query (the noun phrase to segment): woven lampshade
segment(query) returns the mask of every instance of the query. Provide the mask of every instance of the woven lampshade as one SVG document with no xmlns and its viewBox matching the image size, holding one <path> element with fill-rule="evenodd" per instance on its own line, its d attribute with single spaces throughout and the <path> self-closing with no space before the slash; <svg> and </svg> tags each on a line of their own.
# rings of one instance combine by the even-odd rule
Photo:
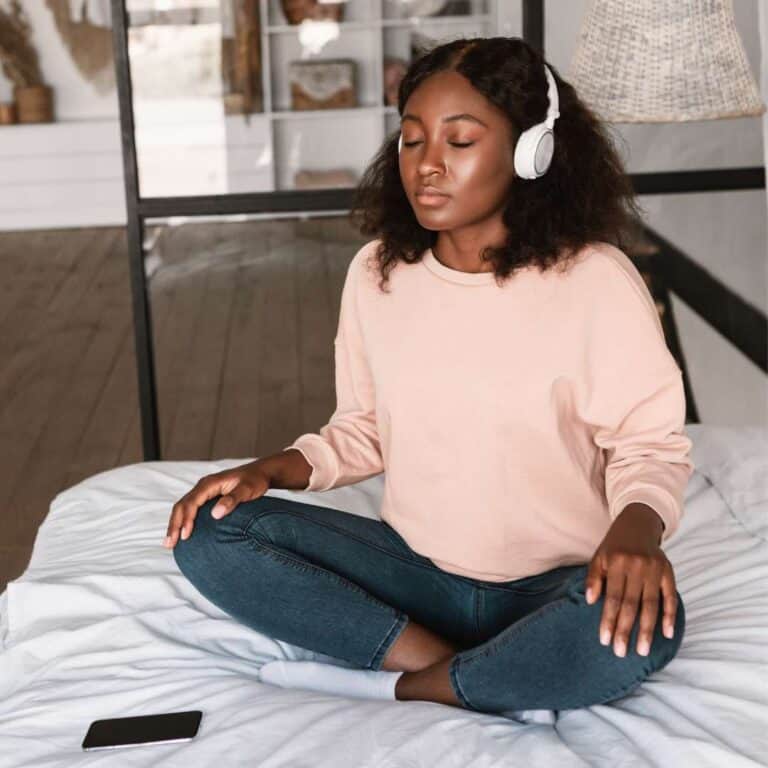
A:
<svg viewBox="0 0 768 768">
<path fill-rule="evenodd" d="M 584 16 L 568 79 L 582 98 L 602 119 L 617 123 L 679 122 L 760 115 L 766 112 L 734 22 L 732 0 L 591 0 Z"/>
</svg>

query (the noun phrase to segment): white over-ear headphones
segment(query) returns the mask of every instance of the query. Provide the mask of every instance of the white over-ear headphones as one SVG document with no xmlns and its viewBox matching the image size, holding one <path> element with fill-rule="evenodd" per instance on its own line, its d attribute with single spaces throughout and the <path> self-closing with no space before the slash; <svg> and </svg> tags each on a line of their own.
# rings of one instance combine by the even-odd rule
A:
<svg viewBox="0 0 768 768">
<path fill-rule="evenodd" d="M 545 120 L 525 130 L 519 137 L 515 148 L 514 159 L 515 173 L 522 178 L 533 179 L 543 176 L 547 171 L 550 165 L 554 150 L 554 138 L 552 130 L 555 121 L 559 116 L 559 99 L 556 83 L 549 67 L 545 64 L 545 72 L 548 82 L 548 94 L 549 104 Z"/>
<path fill-rule="evenodd" d="M 535 179 L 545 175 L 550 165 L 554 150 L 554 136 L 552 130 L 555 120 L 560 116 L 559 109 L 559 100 L 557 86 L 549 67 L 545 64 L 545 73 L 548 83 L 548 98 L 549 102 L 547 114 L 545 120 L 525 130 L 519 137 L 515 147 L 514 160 L 515 171 L 518 176 L 528 179 Z M 402 131 L 398 141 L 398 155 L 402 149 Z"/>
</svg>

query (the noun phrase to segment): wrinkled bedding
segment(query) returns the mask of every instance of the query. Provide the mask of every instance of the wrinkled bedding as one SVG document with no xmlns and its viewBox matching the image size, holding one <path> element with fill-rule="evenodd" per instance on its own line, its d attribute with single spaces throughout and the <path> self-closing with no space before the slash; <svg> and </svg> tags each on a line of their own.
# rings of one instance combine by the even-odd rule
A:
<svg viewBox="0 0 768 768">
<path fill-rule="evenodd" d="M 157 766 L 363 767 L 540 766 L 675 766 L 743 768 L 768 765 L 768 429 L 688 425 L 696 468 L 688 487 L 680 530 L 664 545 L 686 605 L 687 630 L 677 657 L 625 698 L 605 705 L 561 711 L 555 724 L 524 723 L 435 703 L 361 700 L 262 684 L 257 677 L 260 664 L 279 657 L 339 662 L 266 636 L 240 625 L 199 594 L 178 570 L 171 552 L 161 546 L 172 504 L 203 475 L 251 460 L 143 462 L 99 473 L 58 494 L 39 530 L 28 569 L 0 595 L 0 768 L 60 768 L 84 765 Z M 84 753 L 80 745 L 91 721 L 100 718 L 200 709 L 204 712 L 198 735 L 191 742 Z M 381 475 L 358 484 L 320 493 L 273 490 L 268 493 L 376 518 L 384 482 Z"/>
</svg>

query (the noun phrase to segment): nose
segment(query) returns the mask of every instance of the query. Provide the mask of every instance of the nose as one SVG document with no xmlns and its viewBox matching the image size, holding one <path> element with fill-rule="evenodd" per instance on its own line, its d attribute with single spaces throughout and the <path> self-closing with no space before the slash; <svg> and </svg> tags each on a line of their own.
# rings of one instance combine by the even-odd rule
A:
<svg viewBox="0 0 768 768">
<path fill-rule="evenodd" d="M 421 145 L 423 153 L 418 162 L 418 173 L 425 181 L 429 181 L 429 177 L 435 173 L 442 175 L 445 170 L 445 165 L 439 147 L 435 144 L 425 143 Z"/>
</svg>

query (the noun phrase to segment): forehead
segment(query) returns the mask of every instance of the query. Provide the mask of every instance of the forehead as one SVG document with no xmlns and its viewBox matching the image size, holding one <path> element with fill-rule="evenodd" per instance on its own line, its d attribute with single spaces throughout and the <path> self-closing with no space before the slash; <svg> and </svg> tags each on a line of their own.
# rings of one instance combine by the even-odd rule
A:
<svg viewBox="0 0 768 768">
<path fill-rule="evenodd" d="M 457 124 L 475 125 L 482 124 L 489 127 L 504 120 L 505 116 L 478 91 L 470 83 L 465 77 L 453 71 L 447 71 L 434 74 L 422 82 L 409 97 L 404 108 L 402 122 L 417 124 L 444 121 L 442 119 L 462 114 L 465 119 L 457 120 Z M 472 121 L 467 115 L 475 118 L 477 122 Z M 419 118 L 421 122 L 411 119 L 414 117 Z"/>
</svg>

